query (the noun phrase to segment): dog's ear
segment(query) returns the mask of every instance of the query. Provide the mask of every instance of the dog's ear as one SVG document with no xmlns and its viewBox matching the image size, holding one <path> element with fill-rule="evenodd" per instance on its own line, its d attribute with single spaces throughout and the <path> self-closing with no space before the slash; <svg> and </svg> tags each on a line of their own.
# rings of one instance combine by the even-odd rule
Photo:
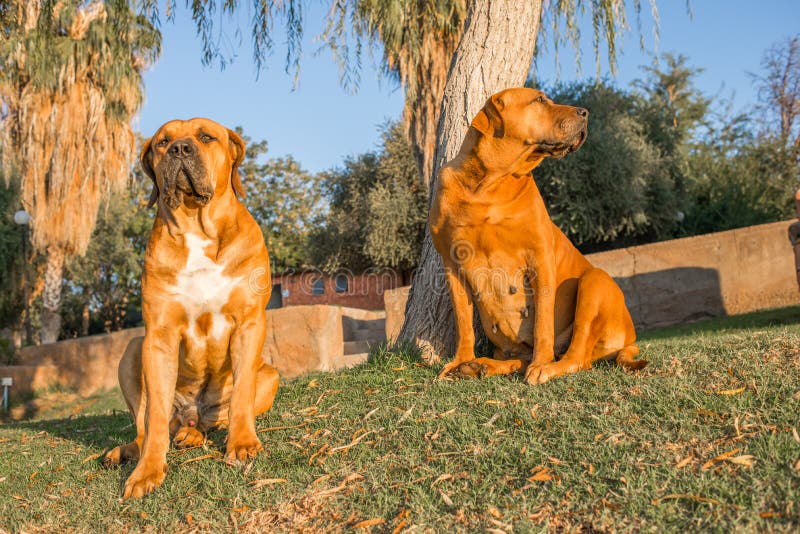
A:
<svg viewBox="0 0 800 534">
<path fill-rule="evenodd" d="M 231 184 L 235 192 L 240 198 L 244 198 L 246 195 L 240 176 L 238 169 L 245 157 L 246 151 L 246 146 L 244 142 L 238 134 L 228 128 L 229 148 L 232 160 L 231 179 Z"/>
<path fill-rule="evenodd" d="M 150 198 L 147 205 L 148 209 L 153 207 L 156 203 L 159 197 L 158 185 L 157 182 L 155 172 L 152 165 L 152 152 L 151 148 L 152 144 L 152 137 L 144 143 L 140 156 L 140 163 L 143 171 L 153 182 Z"/>
<path fill-rule="evenodd" d="M 472 121 L 471 126 L 475 128 L 485 136 L 491 136 L 501 138 L 504 136 L 504 125 L 501 113 L 504 108 L 504 103 L 501 97 L 493 96 L 487 100 L 485 105 Z"/>
</svg>

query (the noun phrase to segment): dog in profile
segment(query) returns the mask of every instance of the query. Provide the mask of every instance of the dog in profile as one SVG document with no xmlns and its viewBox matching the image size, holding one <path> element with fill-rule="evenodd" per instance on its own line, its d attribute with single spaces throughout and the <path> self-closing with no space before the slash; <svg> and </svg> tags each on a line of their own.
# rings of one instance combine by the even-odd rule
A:
<svg viewBox="0 0 800 534">
<path fill-rule="evenodd" d="M 627 369 L 641 369 L 647 362 L 634 359 L 639 352 L 634 326 L 620 288 L 606 272 L 591 265 L 552 221 L 530 172 L 547 157 L 561 158 L 580 149 L 586 138 L 589 112 L 582 108 L 556 104 L 539 90 L 515 87 L 493 95 L 474 119 L 457 156 L 443 167 L 438 177 L 429 218 L 432 241 L 443 260 L 457 326 L 457 346 L 454 360 L 445 365 L 439 376 L 486 376 L 524 372 L 527 383 L 540 384 L 559 376 L 590 368 L 597 359 L 613 359 Z M 494 358 L 474 358 L 473 310 L 476 306 L 486 334 L 496 347 Z"/>
<path fill-rule="evenodd" d="M 263 448 L 255 430 L 255 417 L 271 408 L 280 381 L 276 370 L 264 362 L 260 356 L 266 333 L 266 307 L 271 291 L 269 259 L 260 228 L 238 197 L 245 196 L 238 169 L 245 156 L 245 144 L 236 133 L 206 118 L 167 121 L 145 144 L 141 156 L 142 169 L 154 181 L 150 205 L 157 205 L 157 214 L 145 255 L 142 289 L 145 336 L 131 341 L 119 365 L 119 383 L 136 425 L 136 440 L 108 451 L 103 462 L 112 466 L 126 460 L 139 460 L 125 484 L 123 498 L 142 497 L 161 485 L 165 478 L 170 437 L 178 448 L 201 446 L 209 429 L 228 427 L 225 460 L 232 463 L 254 457 Z"/>
</svg>

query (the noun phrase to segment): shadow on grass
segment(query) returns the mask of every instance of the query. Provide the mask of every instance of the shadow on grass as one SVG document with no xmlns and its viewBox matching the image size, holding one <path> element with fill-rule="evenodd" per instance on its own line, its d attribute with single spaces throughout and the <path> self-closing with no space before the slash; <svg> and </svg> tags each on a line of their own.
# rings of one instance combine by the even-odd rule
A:
<svg viewBox="0 0 800 534">
<path fill-rule="evenodd" d="M 114 410 L 113 414 L 73 416 L 61 419 L 51 419 L 13 422 L 3 425 L 4 429 L 11 430 L 22 430 L 36 433 L 44 431 L 54 436 L 100 450 L 106 448 L 131 441 L 135 435 L 135 430 L 130 415 L 126 412 Z"/>
<path fill-rule="evenodd" d="M 779 308 L 705 320 L 690 324 L 678 325 L 641 332 L 639 336 L 640 340 L 653 340 L 674 338 L 688 335 L 711 334 L 734 330 L 752 329 L 788 325 L 800 325 L 800 306 L 788 306 L 790 307 Z"/>
</svg>

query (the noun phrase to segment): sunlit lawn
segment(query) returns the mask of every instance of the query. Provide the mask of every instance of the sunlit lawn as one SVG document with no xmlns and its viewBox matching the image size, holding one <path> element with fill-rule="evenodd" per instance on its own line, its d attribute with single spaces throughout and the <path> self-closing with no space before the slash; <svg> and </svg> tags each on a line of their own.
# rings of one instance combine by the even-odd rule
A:
<svg viewBox="0 0 800 534">
<path fill-rule="evenodd" d="M 410 353 L 377 351 L 369 364 L 340 373 L 309 376 L 283 384 L 272 412 L 256 421 L 267 450 L 249 465 L 232 469 L 219 460 L 225 434 L 213 433 L 208 447 L 170 454 L 168 479 L 155 495 L 138 501 L 120 501 L 121 486 L 133 466 L 105 470 L 96 459 L 105 449 L 130 440 L 135 432 L 117 392 L 38 414 L 36 420 L 0 425 L 0 526 L 12 531 L 181 529 L 283 531 L 348 530 L 361 527 L 380 532 L 399 530 L 430 531 L 648 530 L 659 531 L 796 531 L 800 526 L 800 322 L 800 308 L 795 307 L 651 332 L 642 337 L 643 356 L 652 364 L 639 374 L 628 374 L 608 364 L 534 388 L 513 377 L 435 383 L 436 368 L 428 368 Z M 73 407 L 80 415 L 67 417 Z"/>
</svg>

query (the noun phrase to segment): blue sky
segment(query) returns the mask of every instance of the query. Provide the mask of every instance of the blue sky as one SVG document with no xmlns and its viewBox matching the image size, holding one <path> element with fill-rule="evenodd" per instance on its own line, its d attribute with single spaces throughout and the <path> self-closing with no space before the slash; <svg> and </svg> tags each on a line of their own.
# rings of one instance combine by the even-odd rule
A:
<svg viewBox="0 0 800 534">
<path fill-rule="evenodd" d="M 217 66 L 202 66 L 200 41 L 186 12 L 179 10 L 174 23 L 163 22 L 163 50 L 160 60 L 145 73 L 146 101 L 135 127 L 150 136 L 160 124 L 170 119 L 206 116 L 230 127 L 241 125 L 252 139 L 268 139 L 270 156 L 293 155 L 304 168 L 314 172 L 340 165 L 344 157 L 376 148 L 377 128 L 387 120 L 398 118 L 402 109 L 403 91 L 379 72 L 380 53 L 365 61 L 358 93 L 347 93 L 339 83 L 339 73 L 329 51 L 321 48 L 314 38 L 323 28 L 327 2 L 316 0 L 307 3 L 304 41 L 299 86 L 293 90 L 293 76 L 284 72 L 285 36 L 280 22 L 276 22 L 275 49 L 258 78 L 252 59 L 249 30 L 249 13 L 246 6 L 231 20 L 224 19 L 217 26 L 222 30 L 220 43 L 233 60 L 223 71 Z M 736 109 L 744 110 L 755 102 L 754 90 L 747 72 L 758 71 L 761 55 L 772 43 L 800 32 L 800 3 L 796 0 L 764 0 L 756 3 L 743 0 L 692 0 L 690 17 L 683 0 L 659 0 L 660 36 L 657 46 L 653 39 L 650 15 L 643 16 L 646 51 L 640 51 L 638 33 L 633 28 L 622 41 L 615 82 L 623 87 L 642 75 L 640 65 L 651 64 L 653 51 L 688 55 L 691 65 L 706 69 L 697 79 L 697 86 L 711 97 L 734 99 Z M 596 72 L 589 27 L 583 29 L 583 72 L 576 73 L 573 50 L 565 47 L 559 52 L 559 79 L 565 81 L 595 76 Z M 536 78 L 547 83 L 557 79 L 555 55 L 551 46 L 540 52 L 536 67 Z M 609 75 L 604 54 L 601 75 Z"/>
</svg>

